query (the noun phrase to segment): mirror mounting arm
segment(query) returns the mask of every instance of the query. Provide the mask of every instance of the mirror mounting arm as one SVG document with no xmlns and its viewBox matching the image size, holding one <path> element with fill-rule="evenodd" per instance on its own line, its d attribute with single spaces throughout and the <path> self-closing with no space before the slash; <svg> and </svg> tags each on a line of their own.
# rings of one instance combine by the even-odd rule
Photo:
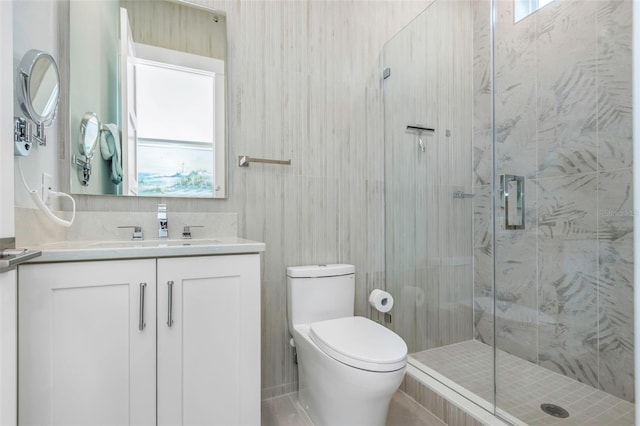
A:
<svg viewBox="0 0 640 426">
<path fill-rule="evenodd" d="M 83 175 L 83 179 L 81 179 L 81 184 L 84 186 L 88 186 L 89 184 L 91 173 L 91 165 L 89 157 L 86 161 L 77 158 L 74 154 L 72 157 L 72 164 L 81 168 Z"/>
<path fill-rule="evenodd" d="M 32 145 L 31 138 L 31 125 L 25 118 L 19 117 L 15 117 L 14 124 L 14 143 L 15 141 L 14 149 L 16 154 L 19 155 L 25 156 L 29 154 Z"/>
<path fill-rule="evenodd" d="M 31 122 L 27 119 L 23 117 L 15 117 L 14 124 L 14 139 L 15 147 L 14 151 L 15 155 L 25 156 L 29 154 L 34 141 L 37 141 L 39 146 L 46 146 L 45 124 L 43 123 L 39 124 L 34 122 L 35 126 L 35 134 L 33 133 Z"/>
<path fill-rule="evenodd" d="M 37 141 L 39 146 L 46 146 L 46 142 L 47 140 L 45 132 L 45 124 L 43 123 L 36 123 L 35 135 L 32 136 L 33 139 Z"/>
</svg>

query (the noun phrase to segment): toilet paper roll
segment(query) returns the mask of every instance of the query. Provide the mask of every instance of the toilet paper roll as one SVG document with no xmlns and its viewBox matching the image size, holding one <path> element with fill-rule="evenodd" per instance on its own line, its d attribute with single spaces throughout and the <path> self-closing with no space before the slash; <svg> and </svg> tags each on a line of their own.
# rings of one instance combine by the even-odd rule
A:
<svg viewBox="0 0 640 426">
<path fill-rule="evenodd" d="M 378 289 L 374 289 L 371 293 L 369 298 L 369 302 L 372 307 L 380 312 L 384 313 L 388 312 L 392 309 L 393 305 L 393 298 L 388 292 Z"/>
</svg>

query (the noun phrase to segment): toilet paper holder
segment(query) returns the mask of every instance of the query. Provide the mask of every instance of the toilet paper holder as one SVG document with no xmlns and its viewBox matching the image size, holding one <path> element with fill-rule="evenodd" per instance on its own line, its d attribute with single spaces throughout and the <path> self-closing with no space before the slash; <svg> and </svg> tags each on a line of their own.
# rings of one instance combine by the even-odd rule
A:
<svg viewBox="0 0 640 426">
<path fill-rule="evenodd" d="M 369 299 L 369 303 L 373 308 L 379 312 L 384 313 L 388 313 L 392 309 L 394 301 L 392 295 L 387 292 L 383 290 L 378 289 L 374 289 L 370 294 Z"/>
</svg>

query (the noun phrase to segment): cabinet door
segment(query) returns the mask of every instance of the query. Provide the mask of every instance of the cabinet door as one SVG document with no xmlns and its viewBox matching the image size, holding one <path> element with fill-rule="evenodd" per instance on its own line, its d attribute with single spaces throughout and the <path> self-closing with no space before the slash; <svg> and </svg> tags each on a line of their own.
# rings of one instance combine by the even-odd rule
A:
<svg viewBox="0 0 640 426">
<path fill-rule="evenodd" d="M 12 270 L 0 274 L 0 425 L 15 425 L 17 414 L 17 297 L 16 271 Z"/>
<path fill-rule="evenodd" d="M 25 425 L 154 425 L 156 420 L 155 375 L 156 325 L 155 260 L 135 260 L 28 265 L 20 267 L 18 281 L 19 331 L 18 335 L 19 361 L 19 424 Z"/>
<path fill-rule="evenodd" d="M 260 265 L 259 255 L 216 256 L 164 259 L 158 259 L 158 425 L 260 425 Z M 169 305 L 172 309 L 169 323 Z"/>
</svg>

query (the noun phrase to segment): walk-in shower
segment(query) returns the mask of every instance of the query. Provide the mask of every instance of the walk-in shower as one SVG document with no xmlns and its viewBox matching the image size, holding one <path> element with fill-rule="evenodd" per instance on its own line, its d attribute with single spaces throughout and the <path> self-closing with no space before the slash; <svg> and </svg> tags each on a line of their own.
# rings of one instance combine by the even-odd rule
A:
<svg viewBox="0 0 640 426">
<path fill-rule="evenodd" d="M 520 0 L 437 0 L 384 46 L 386 286 L 396 299 L 392 327 L 407 341 L 412 364 L 491 412 L 514 423 L 543 424 L 630 424 L 634 423 L 632 147 L 632 0 L 554 1 L 522 15 Z M 433 132 L 420 132 L 407 126 L 431 128 Z"/>
</svg>

